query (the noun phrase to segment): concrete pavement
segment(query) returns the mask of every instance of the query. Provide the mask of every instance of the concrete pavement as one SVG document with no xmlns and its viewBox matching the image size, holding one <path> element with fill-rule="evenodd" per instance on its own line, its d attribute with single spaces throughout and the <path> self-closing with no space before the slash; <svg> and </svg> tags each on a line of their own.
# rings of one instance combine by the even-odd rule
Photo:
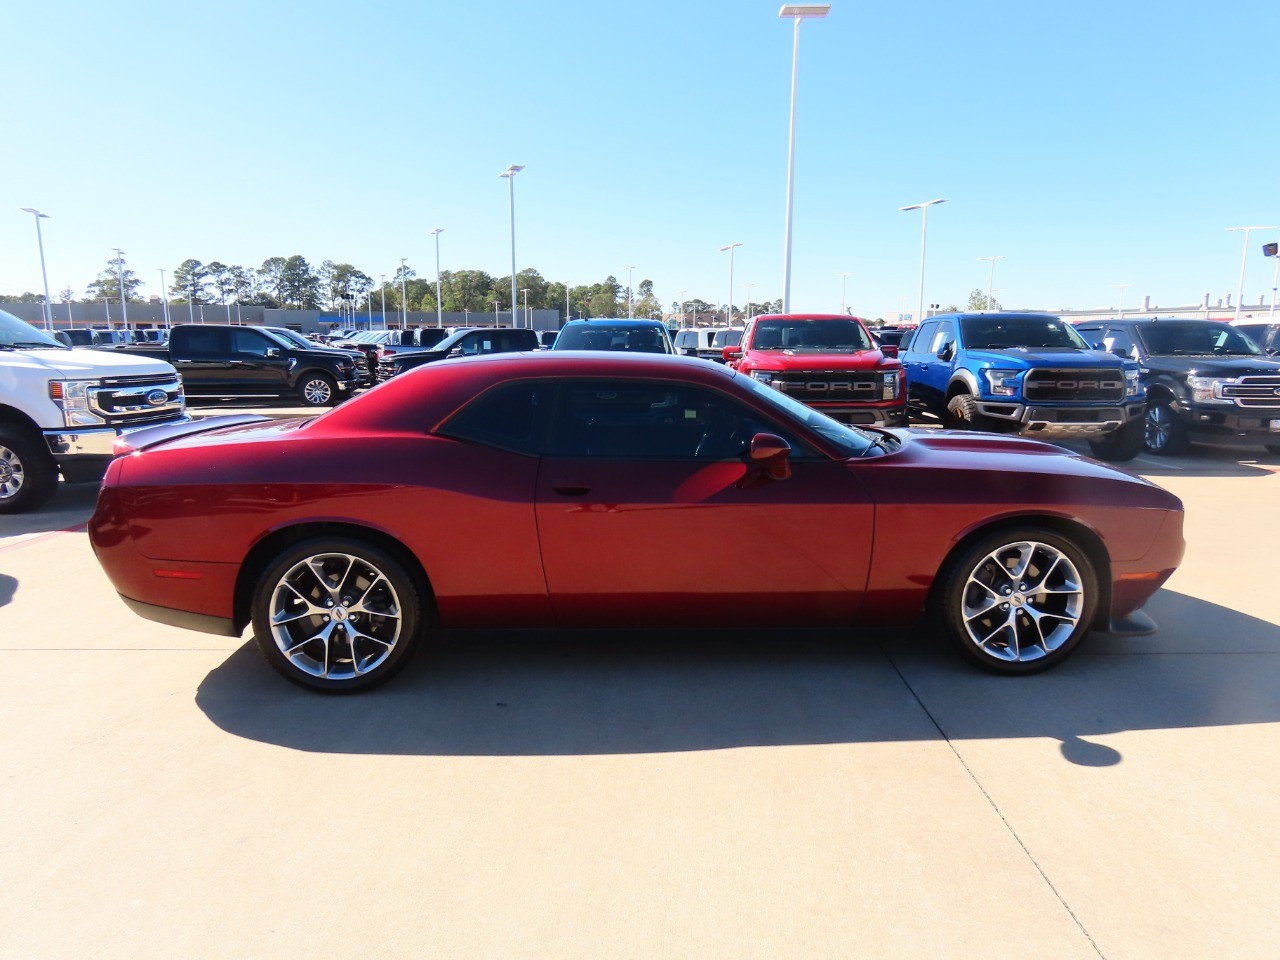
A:
<svg viewBox="0 0 1280 960">
<path fill-rule="evenodd" d="M 0 521 L 0 883 L 0 957 L 991 957 L 1272 957 L 1280 932 L 1271 881 L 1280 853 L 1280 605 L 1274 596 L 1274 545 L 1280 535 L 1280 460 L 1215 454 L 1135 464 L 1187 501 L 1187 561 L 1149 608 L 1162 629 L 1152 637 L 1121 641 L 1094 636 L 1064 667 L 1037 677 L 1006 680 L 974 672 L 929 638 L 908 632 L 849 638 L 829 633 L 450 634 L 389 685 L 365 697 L 327 699 L 294 688 L 269 671 L 251 644 L 167 628 L 135 618 L 112 593 L 78 527 L 92 509 L 93 491 L 65 487 L 46 514 Z"/>
</svg>

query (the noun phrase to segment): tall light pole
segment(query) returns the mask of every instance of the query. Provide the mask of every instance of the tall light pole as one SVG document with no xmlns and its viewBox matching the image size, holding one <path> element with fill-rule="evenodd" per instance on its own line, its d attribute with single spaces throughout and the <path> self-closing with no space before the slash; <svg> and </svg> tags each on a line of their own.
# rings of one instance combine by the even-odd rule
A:
<svg viewBox="0 0 1280 960">
<path fill-rule="evenodd" d="M 565 301 L 566 309 L 564 318 L 566 323 L 571 318 L 570 309 L 571 311 L 570 298 L 570 284 L 566 279 L 565 283 L 566 297 Z"/>
<path fill-rule="evenodd" d="M 1111 284 L 1110 286 L 1119 290 L 1118 301 L 1117 320 L 1123 316 L 1123 298 L 1125 289 L 1134 285 L 1133 283 L 1121 283 L 1117 284 Z"/>
<path fill-rule="evenodd" d="M 979 261 L 989 261 L 989 279 L 986 309 L 991 311 L 993 285 L 994 267 L 995 262 L 1007 258 L 1003 256 L 999 256 L 983 257 L 975 258 Z"/>
<path fill-rule="evenodd" d="M 1254 230 L 1270 230 L 1279 229 L 1275 226 L 1247 226 L 1226 228 L 1227 232 L 1244 232 L 1244 244 L 1242 255 L 1234 320 L 1239 321 L 1241 313 L 1241 304 L 1249 238 L 1249 234 Z"/>
<path fill-rule="evenodd" d="M 404 330 L 407 324 L 407 305 L 406 282 L 406 258 L 400 258 L 401 265 L 400 272 L 400 277 L 402 296 L 402 312 L 401 316 L 400 329 Z"/>
<path fill-rule="evenodd" d="M 1273 322 L 1276 308 L 1277 284 L 1280 279 L 1280 243 L 1273 243 L 1264 247 L 1264 255 L 1272 257 L 1275 261 L 1273 272 L 1273 281 L 1271 302 L 1268 316 L 1269 322 Z"/>
<path fill-rule="evenodd" d="M 903 212 L 918 209 L 922 210 L 922 233 L 918 301 L 918 308 L 916 316 L 917 325 L 923 321 L 925 259 L 927 236 L 927 220 L 928 208 L 933 205 L 948 202 L 944 197 L 934 200 L 902 207 L 898 209 Z"/>
<path fill-rule="evenodd" d="M 41 218 L 49 218 L 49 215 L 43 213 L 34 208 L 19 208 L 24 212 L 32 214 L 35 220 L 44 291 L 44 303 L 43 310 L 46 331 L 52 331 L 52 313 L 49 301 L 49 295 L 46 266 L 43 250 L 42 236 L 40 222 Z"/>
<path fill-rule="evenodd" d="M 443 228 L 436 228 L 431 232 L 435 239 L 436 265 L 436 289 L 437 311 L 437 328 L 442 328 L 441 274 L 440 267 L 440 241 L 439 236 Z"/>
<path fill-rule="evenodd" d="M 162 268 L 158 268 L 161 278 L 161 284 L 163 311 L 163 317 L 166 329 L 170 329 L 172 325 L 169 312 L 169 308 L 167 296 L 167 289 L 165 281 L 165 270 Z"/>
<path fill-rule="evenodd" d="M 846 314 L 847 310 L 846 303 L 847 279 L 851 274 L 847 272 L 836 274 L 842 279 L 841 294 L 841 306 L 840 310 L 841 314 Z"/>
<path fill-rule="evenodd" d="M 726 324 L 732 326 L 732 309 L 733 287 L 734 248 L 743 245 L 741 242 L 734 242 L 720 248 L 721 252 L 728 251 L 730 255 L 729 260 L 729 297 L 726 307 Z"/>
<path fill-rule="evenodd" d="M 511 164 L 499 177 L 508 179 L 509 185 L 509 206 L 511 249 L 511 294 L 512 312 L 514 321 L 517 299 L 516 255 L 515 248 L 514 192 L 514 180 L 517 173 L 524 169 L 524 165 Z"/>
<path fill-rule="evenodd" d="M 385 275 L 380 275 L 381 307 L 381 318 L 383 331 L 387 329 L 386 318 L 385 295 Z"/>
<path fill-rule="evenodd" d="M 116 263 L 118 270 L 119 289 L 122 303 L 122 317 L 126 331 L 130 330 L 129 323 L 127 317 L 127 298 L 124 283 L 123 270 L 124 260 L 123 255 L 124 251 L 119 248 L 111 248 L 116 252 L 117 256 Z"/>
<path fill-rule="evenodd" d="M 687 289 L 682 289 L 679 293 L 679 301 L 680 323 L 679 325 L 683 327 L 685 324 L 684 316 L 685 296 Z"/>
<path fill-rule="evenodd" d="M 190 322 L 194 324 L 195 322 L 195 291 L 193 279 L 189 279 L 188 293 L 189 293 Z M 201 311 L 201 316 L 203 320 L 203 315 Z"/>
<path fill-rule="evenodd" d="M 752 316 L 752 301 L 751 290 L 755 283 L 750 281 L 749 283 L 745 284 L 747 292 L 746 301 L 746 319 L 749 320 Z"/>
<path fill-rule="evenodd" d="M 779 12 L 779 18 L 792 18 L 794 22 L 793 51 L 790 108 L 784 252 L 784 268 L 782 313 L 790 311 L 790 285 L 792 245 L 793 199 L 796 116 L 796 99 L 798 68 L 798 51 L 801 20 L 808 18 L 824 18 L 829 13 L 830 3 L 809 5 L 783 5 Z"/>
<path fill-rule="evenodd" d="M 493 300 L 494 306 L 494 327 L 497 328 L 499 324 L 499 299 Z M 513 319 L 514 317 L 514 303 L 513 305 Z"/>
<path fill-rule="evenodd" d="M 521 293 L 523 294 L 524 304 L 524 320 L 530 329 L 532 328 L 531 318 L 529 314 L 528 297 L 529 288 L 521 288 Z"/>
<path fill-rule="evenodd" d="M 634 265 L 628 265 L 628 283 L 627 288 L 628 310 L 628 319 L 633 319 L 633 289 L 632 285 L 633 277 Z"/>
</svg>

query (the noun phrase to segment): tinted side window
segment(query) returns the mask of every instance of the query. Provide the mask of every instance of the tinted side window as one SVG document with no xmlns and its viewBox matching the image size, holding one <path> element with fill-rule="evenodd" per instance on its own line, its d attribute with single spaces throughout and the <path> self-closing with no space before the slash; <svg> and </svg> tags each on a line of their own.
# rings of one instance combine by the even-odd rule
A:
<svg viewBox="0 0 1280 960">
<path fill-rule="evenodd" d="M 1116 355 L 1137 360 L 1138 352 L 1127 330 L 1123 328 L 1109 328 L 1102 340 L 1105 349 Z"/>
<path fill-rule="evenodd" d="M 940 323 L 929 348 L 930 353 L 937 354 L 945 350 L 947 346 L 954 344 L 956 339 L 954 325 L 951 321 L 945 321 Z"/>
<path fill-rule="evenodd" d="M 234 354 L 245 356 L 265 357 L 269 347 L 274 346 L 264 337 L 255 331 L 243 329 L 230 330 Z"/>
<path fill-rule="evenodd" d="M 550 452 L 554 456 L 613 459 L 680 460 L 717 460 L 745 456 L 752 436 L 760 432 L 780 433 L 778 427 L 729 398 L 713 391 L 658 381 L 622 380 L 614 381 L 566 381 L 552 424 Z M 787 437 L 798 454 L 799 444 Z"/>
<path fill-rule="evenodd" d="M 937 321 L 930 321 L 923 324 L 917 329 L 908 346 L 908 352 L 923 352 L 927 347 L 937 327 Z"/>
<path fill-rule="evenodd" d="M 230 352 L 229 331 L 224 328 L 202 328 L 194 326 L 184 328 L 180 331 L 181 339 L 175 352 L 176 356 L 197 359 L 208 359 L 225 358 Z"/>
<path fill-rule="evenodd" d="M 546 381 L 509 384 L 490 390 L 474 400 L 448 422 L 439 432 L 443 435 L 527 454 L 538 455 L 543 451 L 547 418 L 555 396 L 555 387 Z"/>
</svg>

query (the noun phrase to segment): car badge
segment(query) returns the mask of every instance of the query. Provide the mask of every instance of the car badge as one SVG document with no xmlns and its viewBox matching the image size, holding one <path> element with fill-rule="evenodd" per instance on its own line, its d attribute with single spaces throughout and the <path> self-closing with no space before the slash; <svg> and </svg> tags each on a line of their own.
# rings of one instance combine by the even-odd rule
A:
<svg viewBox="0 0 1280 960">
<path fill-rule="evenodd" d="M 159 389 L 153 389 L 147 393 L 145 398 L 147 403 L 153 407 L 157 407 L 165 404 L 168 398 L 166 391 Z"/>
</svg>

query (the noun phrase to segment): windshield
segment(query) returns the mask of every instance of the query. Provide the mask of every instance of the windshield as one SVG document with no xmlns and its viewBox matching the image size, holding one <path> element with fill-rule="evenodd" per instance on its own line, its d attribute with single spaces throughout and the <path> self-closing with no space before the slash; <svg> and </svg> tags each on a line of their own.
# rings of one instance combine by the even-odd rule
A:
<svg viewBox="0 0 1280 960">
<path fill-rule="evenodd" d="M 766 350 L 775 349 L 791 352 L 853 352 L 872 349 L 872 344 L 862 324 L 852 319 L 800 319 L 788 317 L 774 320 L 765 320 L 757 323 L 752 342 L 752 349 Z"/>
<path fill-rule="evenodd" d="M 1158 321 L 1138 327 L 1139 335 L 1148 353 L 1159 355 L 1255 356 L 1262 355 L 1262 350 L 1252 341 L 1233 328 L 1223 323 L 1208 321 L 1165 322 Z"/>
<path fill-rule="evenodd" d="M 855 427 L 844 425 L 813 408 L 783 394 L 749 376 L 735 374 L 736 382 L 745 386 L 789 419 L 798 421 L 836 446 L 848 457 L 861 457 L 877 443 L 873 437 Z"/>
<path fill-rule="evenodd" d="M 554 345 L 553 350 L 605 350 L 669 354 L 673 352 L 666 330 L 660 326 L 618 325 L 594 322 L 567 326 L 561 331 Z"/>
<path fill-rule="evenodd" d="M 977 317 L 960 319 L 964 344 L 970 349 L 1051 348 L 1088 350 L 1089 346 L 1070 325 L 1055 317 L 1036 318 L 1032 317 Z"/>
<path fill-rule="evenodd" d="M 63 344 L 17 317 L 4 311 L 0 311 L 0 348 L 41 349 L 45 348 L 66 349 Z"/>
</svg>

